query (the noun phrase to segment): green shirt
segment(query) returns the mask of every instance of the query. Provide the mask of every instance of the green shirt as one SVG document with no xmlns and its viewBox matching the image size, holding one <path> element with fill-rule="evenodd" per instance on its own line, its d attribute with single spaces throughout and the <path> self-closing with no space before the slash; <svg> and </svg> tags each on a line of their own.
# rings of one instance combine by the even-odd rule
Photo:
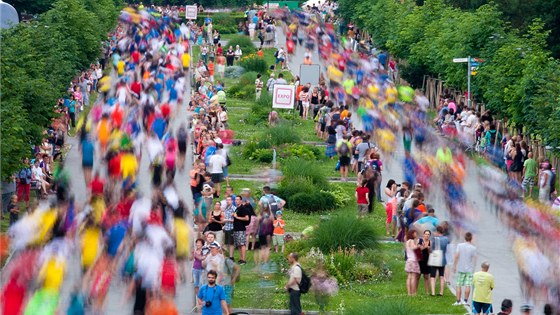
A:
<svg viewBox="0 0 560 315">
<path fill-rule="evenodd" d="M 536 176 L 537 172 L 537 163 L 534 159 L 530 158 L 526 160 L 525 159 L 524 165 L 525 171 L 524 176 L 527 178 L 533 178 Z"/>
<path fill-rule="evenodd" d="M 473 296 L 472 300 L 481 303 L 485 303 L 492 304 L 492 290 L 494 287 L 494 277 L 489 272 L 480 271 L 473 274 L 473 283 L 474 289 Z"/>
</svg>

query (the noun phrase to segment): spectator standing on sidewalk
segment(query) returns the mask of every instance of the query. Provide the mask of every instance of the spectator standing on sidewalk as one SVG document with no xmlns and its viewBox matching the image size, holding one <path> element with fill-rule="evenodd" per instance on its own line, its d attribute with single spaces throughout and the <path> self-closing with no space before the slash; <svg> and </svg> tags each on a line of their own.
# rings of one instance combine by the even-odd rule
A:
<svg viewBox="0 0 560 315">
<path fill-rule="evenodd" d="M 289 278 L 288 282 L 285 286 L 285 288 L 289 293 L 289 306 L 291 315 L 301 315 L 302 313 L 301 300 L 300 302 L 301 295 L 300 291 L 299 284 L 302 278 L 302 269 L 298 262 L 298 253 L 290 253 L 287 258 L 290 265 L 289 274 Z"/>
<path fill-rule="evenodd" d="M 472 310 L 474 315 L 483 314 L 489 314 L 493 312 L 492 305 L 492 291 L 495 286 L 494 280 L 494 276 L 488 272 L 490 264 L 486 261 L 481 264 L 481 271 L 474 273 L 473 278 L 473 283 L 474 289 L 472 301 Z"/>
<path fill-rule="evenodd" d="M 457 297 L 456 301 L 453 305 L 455 306 L 460 305 L 468 305 L 468 300 L 473 282 L 473 274 L 476 261 L 476 247 L 472 243 L 472 234 L 468 231 L 465 235 L 465 242 L 457 245 L 454 261 L 453 272 L 457 271 L 458 273 L 457 277 L 456 296 Z M 464 288 L 464 299 L 461 301 L 462 293 L 462 288 Z"/>
</svg>

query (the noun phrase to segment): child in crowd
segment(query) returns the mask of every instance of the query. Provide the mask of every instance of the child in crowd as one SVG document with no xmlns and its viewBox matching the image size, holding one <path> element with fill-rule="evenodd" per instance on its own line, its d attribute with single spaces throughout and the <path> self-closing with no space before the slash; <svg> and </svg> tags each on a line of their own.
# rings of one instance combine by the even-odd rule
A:
<svg viewBox="0 0 560 315">
<path fill-rule="evenodd" d="M 282 210 L 281 212 L 280 210 L 276 212 L 276 218 L 273 223 L 274 228 L 273 233 L 273 245 L 275 248 L 275 252 L 278 252 L 278 247 L 281 246 L 281 251 L 283 254 L 284 250 L 284 240 L 285 226 L 285 222 L 282 218 Z"/>
</svg>

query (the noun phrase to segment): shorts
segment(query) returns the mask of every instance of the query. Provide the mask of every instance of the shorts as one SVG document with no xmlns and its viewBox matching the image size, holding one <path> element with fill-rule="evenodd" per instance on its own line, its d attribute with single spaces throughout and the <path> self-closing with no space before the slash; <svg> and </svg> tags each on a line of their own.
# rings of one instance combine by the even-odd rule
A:
<svg viewBox="0 0 560 315">
<path fill-rule="evenodd" d="M 223 178 L 227 178 L 229 174 L 227 165 L 226 167 L 223 168 Z"/>
<path fill-rule="evenodd" d="M 245 246 L 247 238 L 246 237 L 246 231 L 234 231 L 233 234 L 234 246 L 237 247 Z"/>
<path fill-rule="evenodd" d="M 272 239 L 273 246 L 283 246 L 284 244 L 284 235 L 273 235 L 273 241 Z"/>
<path fill-rule="evenodd" d="M 491 314 L 493 311 L 492 304 L 473 301 L 472 302 L 472 308 L 473 314 L 481 314 L 479 313 L 487 314 Z"/>
<path fill-rule="evenodd" d="M 473 273 L 469 272 L 460 272 L 458 273 L 457 282 L 457 286 L 462 287 L 472 287 L 473 283 Z"/>
<path fill-rule="evenodd" d="M 360 204 L 356 205 L 358 206 L 358 214 L 363 215 L 367 214 L 368 212 L 368 205 L 366 204 Z"/>
<path fill-rule="evenodd" d="M 529 186 L 530 187 L 534 187 L 535 183 L 535 178 L 533 177 L 525 177 L 522 182 L 522 186 L 525 187 Z"/>
<path fill-rule="evenodd" d="M 211 177 L 212 182 L 216 184 L 219 183 L 223 182 L 223 173 L 213 173 L 212 172 Z"/>
<path fill-rule="evenodd" d="M 192 273 L 193 279 L 194 287 L 200 287 L 202 283 L 203 282 L 201 282 L 204 271 L 204 269 L 192 269 Z"/>
<path fill-rule="evenodd" d="M 225 294 L 225 300 L 227 305 L 231 305 L 232 301 L 233 293 L 234 290 L 232 285 L 224 285 L 223 287 Z"/>
<path fill-rule="evenodd" d="M 436 276 L 436 272 L 439 271 L 439 276 L 442 277 L 444 276 L 445 268 L 445 266 L 439 267 L 430 266 L 430 276 L 431 278 L 435 278 Z"/>
<path fill-rule="evenodd" d="M 327 123 L 324 122 L 320 123 L 320 130 L 321 132 L 325 132 L 326 128 L 326 124 Z"/>
<path fill-rule="evenodd" d="M 224 244 L 225 245 L 234 245 L 234 241 L 233 232 L 234 234 L 233 230 L 224 230 L 225 239 Z"/>
<path fill-rule="evenodd" d="M 342 167 L 351 165 L 350 164 L 350 157 L 348 156 L 340 156 L 339 161 L 340 159 L 340 166 Z"/>
<path fill-rule="evenodd" d="M 258 238 L 260 248 L 267 247 L 271 246 L 270 245 L 270 235 L 259 235 Z"/>
</svg>

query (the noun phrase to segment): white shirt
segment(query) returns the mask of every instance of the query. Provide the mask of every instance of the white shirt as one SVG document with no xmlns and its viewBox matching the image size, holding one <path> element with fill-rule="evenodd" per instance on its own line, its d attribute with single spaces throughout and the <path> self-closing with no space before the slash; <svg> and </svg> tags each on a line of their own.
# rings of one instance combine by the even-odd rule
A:
<svg viewBox="0 0 560 315">
<path fill-rule="evenodd" d="M 223 173 L 223 168 L 227 166 L 226 159 L 218 152 L 210 157 L 209 161 L 210 171 L 211 174 L 216 174 Z"/>
<path fill-rule="evenodd" d="M 32 170 L 33 178 L 36 180 L 41 180 L 45 177 L 44 176 L 42 169 L 40 167 L 33 165 Z"/>
</svg>

